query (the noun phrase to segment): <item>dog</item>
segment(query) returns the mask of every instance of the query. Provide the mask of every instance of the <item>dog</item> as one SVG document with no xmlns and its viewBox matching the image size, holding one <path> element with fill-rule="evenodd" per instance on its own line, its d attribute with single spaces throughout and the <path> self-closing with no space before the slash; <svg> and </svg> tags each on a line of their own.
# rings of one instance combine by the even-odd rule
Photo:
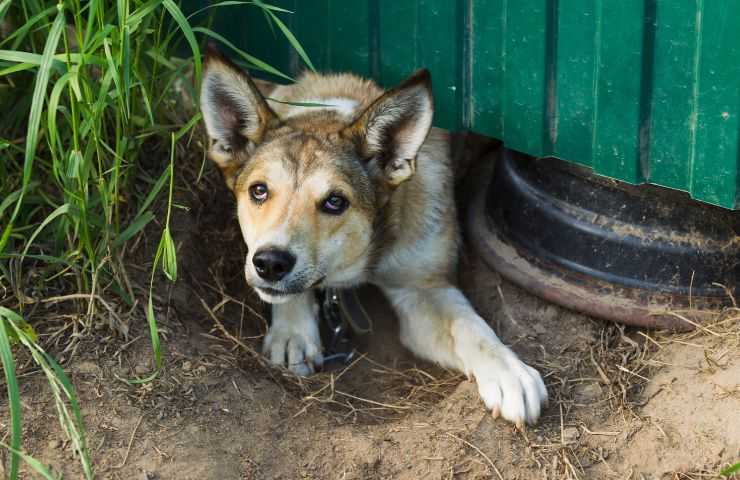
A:
<svg viewBox="0 0 740 480">
<path fill-rule="evenodd" d="M 248 249 L 244 270 L 247 281 L 261 299 L 272 304 L 272 323 L 264 340 L 264 353 L 274 365 L 286 366 L 297 375 L 309 375 L 322 365 L 322 347 L 319 333 L 318 308 L 313 290 L 320 288 L 350 288 L 366 283 L 377 285 L 388 298 L 399 318 L 401 342 L 419 357 L 474 377 L 486 408 L 521 427 L 537 420 L 548 396 L 542 377 L 502 342 L 455 285 L 459 236 L 453 193 L 453 175 L 447 133 L 432 127 L 434 109 L 430 73 L 421 69 L 392 90 L 384 91 L 375 82 L 350 74 L 304 73 L 294 84 L 278 86 L 265 98 L 247 73 L 211 47 L 205 57 L 200 99 L 203 118 L 210 141 L 209 154 L 236 198 L 238 222 Z"/>
</svg>

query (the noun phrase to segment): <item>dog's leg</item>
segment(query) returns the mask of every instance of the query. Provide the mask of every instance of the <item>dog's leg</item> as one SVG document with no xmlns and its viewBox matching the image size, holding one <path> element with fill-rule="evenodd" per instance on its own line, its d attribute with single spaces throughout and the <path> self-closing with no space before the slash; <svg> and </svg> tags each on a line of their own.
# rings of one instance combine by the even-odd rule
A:
<svg viewBox="0 0 740 480">
<path fill-rule="evenodd" d="M 402 343 L 419 356 L 447 367 L 455 368 L 475 377 L 482 400 L 495 416 L 499 415 L 521 426 L 525 422 L 532 423 L 538 419 L 542 406 L 547 400 L 547 393 L 543 380 L 537 371 L 520 361 L 515 353 L 500 341 L 492 329 L 474 310 L 466 298 L 457 288 L 450 286 L 445 288 L 423 289 L 407 289 L 383 288 L 400 317 L 400 331 Z"/>
<path fill-rule="evenodd" d="M 272 305 L 272 324 L 264 340 L 263 353 L 269 358 L 270 362 L 276 365 L 286 366 L 295 374 L 304 376 L 314 373 L 316 367 L 320 367 L 323 362 L 321 341 L 318 324 L 318 307 L 313 292 L 309 291 L 292 298 L 286 303 Z"/>
</svg>

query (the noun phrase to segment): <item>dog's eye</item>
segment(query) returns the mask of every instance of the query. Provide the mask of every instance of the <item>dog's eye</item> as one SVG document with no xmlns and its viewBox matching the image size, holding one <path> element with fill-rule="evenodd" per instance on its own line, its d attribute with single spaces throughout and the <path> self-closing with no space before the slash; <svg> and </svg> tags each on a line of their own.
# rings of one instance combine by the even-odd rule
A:
<svg viewBox="0 0 740 480">
<path fill-rule="evenodd" d="M 267 200 L 268 194 L 268 189 L 266 185 L 261 183 L 258 183 L 253 185 L 248 189 L 253 200 L 257 203 L 262 203 Z"/>
<path fill-rule="evenodd" d="M 323 201 L 321 208 L 325 213 L 337 215 L 341 213 L 346 210 L 349 205 L 348 200 L 342 196 L 338 194 L 331 194 Z"/>
</svg>

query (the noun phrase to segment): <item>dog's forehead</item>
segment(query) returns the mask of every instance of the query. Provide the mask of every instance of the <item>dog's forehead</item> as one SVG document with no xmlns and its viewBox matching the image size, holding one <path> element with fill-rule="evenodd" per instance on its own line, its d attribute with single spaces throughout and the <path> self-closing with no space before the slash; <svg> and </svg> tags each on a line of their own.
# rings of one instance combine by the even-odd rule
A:
<svg viewBox="0 0 740 480">
<path fill-rule="evenodd" d="M 287 175 L 294 179 L 307 179 L 314 176 L 329 178 L 343 179 L 349 182 L 351 177 L 357 176 L 360 167 L 356 157 L 348 146 L 329 138 L 297 132 L 293 132 L 271 140 L 255 152 L 252 170 L 259 171 L 279 177 Z"/>
<path fill-rule="evenodd" d="M 322 196 L 333 190 L 339 191 L 350 197 L 356 206 L 371 211 L 375 200 L 373 185 L 353 146 L 342 139 L 331 135 L 320 135 L 286 128 L 281 135 L 274 136 L 260 146 L 248 160 L 238 179 L 236 189 L 243 192 L 255 181 L 265 181 L 271 184 L 270 187 L 293 192 L 303 191 L 314 197 Z"/>
</svg>

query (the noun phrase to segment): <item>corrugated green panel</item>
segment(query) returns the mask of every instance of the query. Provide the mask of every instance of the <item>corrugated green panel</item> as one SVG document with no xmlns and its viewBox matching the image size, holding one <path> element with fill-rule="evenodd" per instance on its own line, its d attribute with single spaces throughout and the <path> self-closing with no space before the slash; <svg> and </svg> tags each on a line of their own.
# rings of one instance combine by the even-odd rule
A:
<svg viewBox="0 0 740 480">
<path fill-rule="evenodd" d="M 546 40 L 546 20 L 547 15 L 546 2 L 539 0 L 519 0 L 506 2 L 506 30 L 503 56 L 504 68 L 504 139 L 509 147 L 520 151 L 544 153 L 548 147 L 545 142 L 545 124 L 547 94 L 545 68 Z M 476 97 L 484 92 L 476 92 Z"/>
<path fill-rule="evenodd" d="M 560 8 L 557 17 L 555 79 L 556 110 L 555 115 L 555 155 L 590 167 L 592 161 L 593 127 L 595 104 L 594 69 L 596 48 L 596 11 L 593 0 L 572 0 L 567 3 L 568 8 Z"/>
<path fill-rule="evenodd" d="M 369 2 L 349 2 L 345 0 L 329 0 L 329 8 L 328 17 L 330 22 L 328 36 L 328 56 L 326 68 L 337 72 L 350 71 L 363 76 L 371 76 L 369 48 L 370 41 L 369 36 L 370 32 L 369 21 Z"/>
<path fill-rule="evenodd" d="M 462 47 L 463 12 L 457 8 L 464 2 L 431 0 L 419 0 L 417 12 L 418 18 L 418 38 L 435 38 L 433 42 L 417 42 L 417 68 L 426 67 L 433 73 L 433 88 L 435 103 L 437 124 L 451 130 L 460 129 L 462 120 L 462 90 L 461 75 L 463 66 Z"/>
<path fill-rule="evenodd" d="M 299 40 L 315 66 L 320 66 L 325 69 L 330 68 L 330 41 L 329 29 L 331 21 L 330 17 L 329 0 L 313 0 L 309 2 L 297 0 L 295 6 L 296 14 L 289 16 L 291 20 L 290 25 L 292 31 Z M 298 72 L 308 68 L 297 55 L 293 55 L 294 69 Z M 305 8 L 310 5 L 310 8 Z"/>
<path fill-rule="evenodd" d="M 379 49 L 377 53 L 379 57 L 379 64 L 378 81 L 385 86 L 394 85 L 401 81 L 419 66 L 418 57 L 419 46 L 417 40 L 419 36 L 419 22 L 418 1 L 411 1 L 379 0 Z"/>
<path fill-rule="evenodd" d="M 394 86 L 417 68 L 426 67 L 432 71 L 437 110 L 436 125 L 453 129 L 465 127 L 503 140 L 508 146 L 534 156 L 551 155 L 591 167 L 598 173 L 632 183 L 649 182 L 691 192 L 692 197 L 729 208 L 739 207 L 738 136 L 740 129 L 740 0 L 401 0 L 282 0 L 274 3 L 294 11 L 294 15 L 280 14 L 296 34 L 319 69 L 348 70 L 374 77 L 384 87 Z M 291 73 L 301 64 L 279 33 L 274 36 L 255 7 L 228 7 L 229 18 L 219 20 L 216 28 L 252 53 Z"/>
<path fill-rule="evenodd" d="M 738 208 L 738 143 L 740 96 L 740 13 L 737 2 L 720 2 L 705 0 L 700 14 L 697 31 L 698 54 L 695 60 L 697 79 L 695 86 L 696 118 L 695 122 L 696 138 L 692 158 L 693 162 L 690 188 L 695 197 L 714 204 Z"/>
<path fill-rule="evenodd" d="M 444 128 L 457 129 L 461 123 L 461 86 L 460 79 L 461 71 L 460 38 L 458 33 L 461 28 L 462 12 L 458 12 L 458 2 L 451 1 L 441 2 L 437 0 L 397 1 L 384 0 L 379 2 L 379 44 L 379 82 L 386 87 L 391 87 L 403 80 L 417 69 L 424 67 L 429 68 L 433 73 L 433 84 L 436 110 L 435 123 Z M 435 39 L 425 43 L 419 39 Z"/>
<path fill-rule="evenodd" d="M 241 8 L 232 6 L 219 10 L 220 14 L 216 16 L 217 25 L 219 21 L 229 22 L 233 27 L 227 33 L 232 31 L 243 38 L 243 42 L 234 42 L 236 46 L 277 68 L 287 75 L 291 75 L 295 73 L 291 67 L 291 51 L 288 44 L 277 27 L 269 23 L 261 10 L 252 6 Z M 289 10 L 295 9 L 295 0 L 276 0 L 270 3 Z M 267 76 L 260 72 L 261 77 L 271 80 L 284 82 L 284 80 Z M 285 19 L 286 24 L 290 25 L 290 17 Z M 245 17 L 250 19 L 249 23 L 245 23 Z M 219 29 L 215 31 L 222 33 Z"/>
<path fill-rule="evenodd" d="M 506 33 L 506 19 L 504 7 L 506 0 L 493 0 L 486 2 L 472 2 L 471 11 L 472 33 L 471 64 L 471 129 L 480 131 L 497 138 L 504 138 L 504 131 L 503 101 L 505 92 L 504 85 L 504 40 Z"/>
<path fill-rule="evenodd" d="M 596 111 L 594 118 L 593 155 L 592 166 L 597 173 L 612 177 L 616 177 L 631 183 L 638 183 L 644 180 L 640 164 L 639 154 L 640 112 L 643 33 L 643 0 L 621 0 L 617 2 L 598 0 L 595 17 L 596 27 L 595 39 L 597 68 L 595 81 Z"/>
<path fill-rule="evenodd" d="M 654 56 L 652 76 L 651 121 L 649 135 L 649 180 L 654 183 L 674 188 L 685 188 L 689 183 L 691 165 L 689 161 L 691 157 L 693 135 L 691 118 L 695 108 L 694 93 L 696 42 L 696 22 L 698 9 L 696 2 L 676 2 L 672 0 L 661 0 L 657 2 L 655 24 L 655 51 L 660 53 Z"/>
</svg>

